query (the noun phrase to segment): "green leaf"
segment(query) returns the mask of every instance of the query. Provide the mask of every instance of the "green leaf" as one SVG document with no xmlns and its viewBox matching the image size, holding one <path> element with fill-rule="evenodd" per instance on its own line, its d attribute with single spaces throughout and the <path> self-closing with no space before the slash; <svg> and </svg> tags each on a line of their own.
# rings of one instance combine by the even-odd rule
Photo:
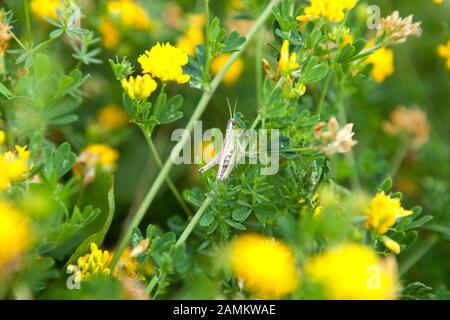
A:
<svg viewBox="0 0 450 320">
<path fill-rule="evenodd" d="M 89 252 L 91 243 L 95 243 L 99 247 L 101 246 L 108 231 L 114 215 L 115 207 L 114 194 L 113 177 L 109 174 L 102 172 L 97 172 L 95 180 L 84 192 L 85 196 L 80 201 L 79 207 L 84 207 L 90 205 L 101 210 L 101 215 L 92 223 L 88 226 L 93 231 L 78 247 L 68 261 L 63 271 L 66 270 L 67 265 L 76 263 L 77 259 L 81 256 Z"/>
<path fill-rule="evenodd" d="M 183 245 L 175 246 L 175 247 L 172 254 L 172 258 L 175 270 L 179 273 L 184 273 L 189 269 L 191 262 L 188 255 L 187 256 L 185 244 L 181 244 Z"/>
<path fill-rule="evenodd" d="M 225 222 L 229 225 L 236 229 L 244 231 L 244 230 L 248 230 L 247 229 L 243 224 L 233 221 L 229 219 L 225 219 Z"/>
<path fill-rule="evenodd" d="M 141 231 L 137 228 L 133 228 L 132 232 L 131 241 L 131 245 L 133 248 L 137 246 L 143 239 L 143 237 Z"/>
<path fill-rule="evenodd" d="M 61 117 L 56 119 L 52 119 L 48 121 L 48 124 L 57 126 L 58 125 L 66 125 L 77 121 L 79 118 L 77 115 L 73 114 L 71 115 L 69 115 Z"/>
<path fill-rule="evenodd" d="M 63 143 L 55 150 L 53 166 L 54 166 L 54 170 L 56 174 L 57 180 L 63 176 L 70 171 L 76 161 L 76 156 L 71 150 L 71 146 L 67 143 Z"/>
<path fill-rule="evenodd" d="M 232 211 L 232 218 L 237 221 L 240 222 L 245 221 L 251 213 L 253 211 L 249 208 L 243 207 L 241 207 Z"/>
<path fill-rule="evenodd" d="M 346 44 L 342 49 L 339 54 L 336 61 L 339 63 L 343 62 L 354 56 L 356 50 L 355 47 L 349 44 Z"/>
<path fill-rule="evenodd" d="M 405 229 L 406 230 L 408 230 L 418 228 L 426 224 L 432 220 L 434 219 L 434 217 L 430 215 L 426 215 L 410 223 Z"/>
<path fill-rule="evenodd" d="M 183 101 L 183 97 L 180 95 L 176 95 L 167 101 L 167 103 L 161 103 L 157 109 L 155 109 L 155 115 L 159 123 L 164 124 L 170 123 L 182 118 L 183 114 L 182 112 L 177 110 L 182 107 Z"/>
<path fill-rule="evenodd" d="M 36 79 L 37 83 L 40 83 L 47 78 L 50 72 L 50 61 L 48 56 L 43 54 L 37 54 L 33 62 L 33 68 L 34 78 Z"/>
<path fill-rule="evenodd" d="M 386 193 L 390 191 L 393 185 L 393 182 L 391 178 L 389 177 L 388 177 L 378 186 L 378 190 L 380 191 L 384 191 Z"/>
<path fill-rule="evenodd" d="M 308 74 L 304 75 L 303 79 L 303 83 L 306 84 L 313 83 L 322 80 L 328 73 L 329 69 L 328 65 L 322 63 L 312 67 Z"/>
<path fill-rule="evenodd" d="M 211 225 L 214 221 L 214 217 L 210 212 L 206 212 L 202 217 L 199 224 L 203 227 L 207 227 Z"/>
<path fill-rule="evenodd" d="M 246 39 L 245 37 L 241 37 L 239 33 L 237 31 L 233 31 L 228 37 L 225 42 L 225 46 L 222 51 L 223 52 L 225 53 L 234 51 L 238 49 L 242 46 Z"/>
<path fill-rule="evenodd" d="M 4 96 L 9 99 L 10 98 L 13 96 L 12 92 L 5 86 L 1 83 L 0 84 L 0 93 Z"/>
</svg>

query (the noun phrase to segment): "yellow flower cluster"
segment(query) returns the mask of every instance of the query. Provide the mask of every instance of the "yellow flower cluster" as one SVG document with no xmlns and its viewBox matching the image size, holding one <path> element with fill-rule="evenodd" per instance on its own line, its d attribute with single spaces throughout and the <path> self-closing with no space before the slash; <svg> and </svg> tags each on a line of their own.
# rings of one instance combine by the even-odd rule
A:
<svg viewBox="0 0 450 320">
<path fill-rule="evenodd" d="M 116 105 L 112 104 L 104 107 L 99 111 L 98 116 L 98 121 L 101 127 L 107 130 L 114 130 L 119 129 L 123 127 L 127 124 L 129 119 L 127 113 L 123 109 Z"/>
<path fill-rule="evenodd" d="M 77 279 L 83 281 L 88 279 L 93 275 L 103 274 L 104 275 L 110 275 L 110 269 L 108 268 L 109 258 L 109 253 L 107 250 L 103 251 L 98 249 L 97 245 L 95 243 L 91 243 L 90 248 L 90 253 L 87 254 L 79 258 L 77 262 L 77 266 L 79 267 L 80 271 L 77 275 Z"/>
<path fill-rule="evenodd" d="M 139 57 L 138 61 L 141 65 L 144 73 L 148 73 L 164 82 L 169 81 L 174 81 L 180 84 L 186 83 L 190 80 L 190 76 L 183 73 L 182 67 L 188 63 L 188 55 L 178 48 L 174 47 L 168 43 L 162 45 L 158 42 L 155 46 L 152 47 L 150 51 L 147 50 L 144 54 Z"/>
<path fill-rule="evenodd" d="M 438 46 L 438 55 L 445 59 L 446 59 L 446 65 L 449 70 L 450 68 L 450 39 L 446 44 L 442 44 Z"/>
<path fill-rule="evenodd" d="M 393 74 L 394 70 L 394 54 L 392 50 L 387 48 L 381 48 L 377 50 L 371 55 L 370 55 L 366 62 L 373 65 L 372 72 L 371 70 L 371 75 L 374 81 L 378 83 L 382 83 L 387 77 Z"/>
<path fill-rule="evenodd" d="M 0 153 L 0 191 L 9 187 L 11 182 L 17 181 L 23 178 L 24 175 L 30 170 L 30 166 L 28 163 L 30 153 L 27 149 L 27 146 L 22 147 L 15 145 L 16 151 L 15 153 L 10 151 L 4 153 Z M 2 135 L 4 141 L 4 133 Z"/>
<path fill-rule="evenodd" d="M 398 285 L 396 271 L 394 267 L 382 263 L 370 248 L 356 244 L 345 244 L 336 248 L 332 248 L 317 256 L 312 258 L 305 263 L 305 274 L 315 283 L 321 286 L 327 299 L 345 300 L 364 299 L 370 300 L 385 299 L 394 299 L 397 297 Z"/>
<path fill-rule="evenodd" d="M 230 85 L 235 83 L 238 79 L 242 72 L 244 68 L 244 64 L 242 59 L 238 57 L 231 65 L 225 74 L 223 78 L 223 83 Z M 231 55 L 227 53 L 226 54 L 222 54 L 213 59 L 211 65 L 211 73 L 215 76 L 222 70 Z"/>
<path fill-rule="evenodd" d="M 177 43 L 177 47 L 187 54 L 191 56 L 195 56 L 195 49 L 198 44 L 202 44 L 204 41 L 203 27 L 204 25 L 204 17 L 201 15 L 191 15 L 188 19 L 189 23 L 189 27 L 184 35 L 180 37 Z"/>
<path fill-rule="evenodd" d="M 259 298 L 280 298 L 294 290 L 298 283 L 298 275 L 296 270 L 294 254 L 288 246 L 282 242 L 277 240 L 259 235 L 250 234 L 240 236 L 233 241 L 231 245 L 231 266 L 234 273 L 244 286 Z"/>
<path fill-rule="evenodd" d="M 155 80 L 148 74 L 144 74 L 143 76 L 138 76 L 134 77 L 130 76 L 128 80 L 124 78 L 121 83 L 124 90 L 132 100 L 144 100 L 148 98 L 157 88 L 157 84 Z"/>
<path fill-rule="evenodd" d="M 284 40 L 284 41 L 281 48 L 280 54 L 280 58 L 278 64 L 279 69 L 282 75 L 288 75 L 292 72 L 299 68 L 300 65 L 296 62 L 297 57 L 295 52 L 294 51 L 291 55 L 289 52 L 289 44 L 288 40 Z"/>
<path fill-rule="evenodd" d="M 358 0 L 310 0 L 310 6 L 306 7 L 304 11 L 304 15 L 296 17 L 298 21 L 303 22 L 313 19 L 316 19 L 322 17 L 329 21 L 335 22 L 339 22 L 343 20 L 345 16 L 345 10 L 353 8 L 356 4 Z"/>
<path fill-rule="evenodd" d="M 32 13 L 36 16 L 41 19 L 48 17 L 53 19 L 57 19 L 57 9 L 63 9 L 64 5 L 62 1 L 60 0 L 32 0 L 30 4 L 30 6 Z"/>
<path fill-rule="evenodd" d="M 366 228 L 370 229 L 378 234 L 383 234 L 387 232 L 389 228 L 393 226 L 398 218 L 404 217 L 412 214 L 412 211 L 403 209 L 401 206 L 400 199 L 391 198 L 390 195 L 387 195 L 383 192 L 379 192 L 371 201 L 370 206 L 365 213 L 367 217 L 366 224 Z"/>
<path fill-rule="evenodd" d="M 142 29 L 146 29 L 151 26 L 151 22 L 149 17 L 146 11 L 138 4 L 132 0 L 110 0 L 107 4 L 107 9 L 109 14 L 118 20 L 122 26 L 130 28 Z"/>
<path fill-rule="evenodd" d="M 28 249 L 32 241 L 31 242 L 30 226 L 28 221 L 13 205 L 6 201 L 0 200 L 0 277 L 4 272 L 7 266 L 15 261 L 22 254 Z"/>
</svg>

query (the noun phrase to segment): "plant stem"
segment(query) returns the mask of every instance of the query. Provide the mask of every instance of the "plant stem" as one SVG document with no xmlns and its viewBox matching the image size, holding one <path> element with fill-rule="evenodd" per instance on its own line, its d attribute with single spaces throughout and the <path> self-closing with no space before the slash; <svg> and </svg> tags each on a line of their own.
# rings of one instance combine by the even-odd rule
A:
<svg viewBox="0 0 450 320">
<path fill-rule="evenodd" d="M 356 161 L 353 149 L 350 150 L 345 156 L 347 163 L 350 167 L 351 171 L 350 181 L 353 189 L 357 190 L 361 190 L 361 185 L 357 168 Z M 343 97 L 344 84 L 347 78 L 345 74 L 341 79 L 339 85 L 339 92 L 338 96 L 336 100 L 336 106 L 338 109 L 339 115 L 338 113 L 339 121 L 342 125 L 347 123 L 347 115 L 345 107 L 343 103 L 344 95 Z"/>
<path fill-rule="evenodd" d="M 202 216 L 205 211 L 209 206 L 212 200 L 212 198 L 208 196 L 203 202 L 201 206 L 197 211 L 194 216 L 189 223 L 177 241 L 175 245 L 176 247 L 183 244 L 189 236 Z M 153 291 L 158 282 L 158 277 L 154 276 L 147 286 L 146 289 L 146 293 L 149 294 Z M 161 280 L 164 276 L 164 274 L 161 274 Z"/>
<path fill-rule="evenodd" d="M 190 218 L 193 214 L 191 210 L 182 197 L 178 190 L 169 176 L 166 177 L 166 182 L 179 204 L 185 212 Z M 154 158 L 156 163 L 161 170 L 162 167 L 162 162 L 155 145 L 151 138 L 148 135 L 147 140 L 148 144 L 151 152 Z"/>
<path fill-rule="evenodd" d="M 405 139 L 404 139 L 399 146 L 391 162 L 391 164 L 387 174 L 385 178 L 390 177 L 393 179 L 397 173 L 402 163 L 408 152 L 410 146 L 407 140 Z"/>
<path fill-rule="evenodd" d="M 206 91 L 210 90 L 209 83 L 210 76 L 210 72 L 211 68 L 210 68 L 212 57 L 210 57 L 210 48 L 209 41 L 210 33 L 209 29 L 210 25 L 209 10 L 209 0 L 204 0 L 204 9 L 205 31 L 205 59 L 206 63 L 205 68 L 203 71 L 203 80 L 205 91 Z"/>
<path fill-rule="evenodd" d="M 330 70 L 329 73 L 327 76 L 325 84 L 320 98 L 316 113 L 320 115 L 322 111 L 322 110 L 326 95 L 328 91 L 328 90 L 332 75 L 331 71 Z"/>
<path fill-rule="evenodd" d="M 256 87 L 256 104 L 258 110 L 261 106 L 262 95 L 263 77 L 263 72 L 261 65 L 263 49 L 264 33 L 264 28 L 261 28 L 261 29 L 258 33 L 256 40 L 256 46 L 255 65 Z"/>
<path fill-rule="evenodd" d="M 204 201 L 203 203 L 189 223 L 188 225 L 183 232 L 176 243 L 176 247 L 184 243 L 191 233 L 198 222 L 209 205 L 212 201 L 212 198 L 208 196 Z"/>
<path fill-rule="evenodd" d="M 31 32 L 30 13 L 29 4 L 29 0 L 24 0 L 24 8 L 26 21 L 26 25 L 28 38 L 28 46 L 31 47 L 33 46 L 32 36 Z"/>
<path fill-rule="evenodd" d="M 200 118 L 208 104 L 215 91 L 218 87 L 231 65 L 242 53 L 256 33 L 259 30 L 270 15 L 274 6 L 278 4 L 282 0 L 271 0 L 271 1 L 256 21 L 247 35 L 246 40 L 239 50 L 238 50 L 232 54 L 224 66 L 211 83 L 211 90 L 204 92 L 195 109 L 191 117 L 181 138 L 172 150 L 172 154 L 179 154 L 190 137 L 190 134 L 193 130 L 195 122 Z M 170 157 L 163 166 L 158 176 L 148 192 L 141 205 L 132 220 L 125 235 L 121 240 L 118 246 L 115 254 L 109 267 L 114 268 L 118 260 L 129 241 L 134 228 L 138 227 L 148 209 L 152 203 L 159 189 L 172 168 L 173 163 Z"/>
</svg>

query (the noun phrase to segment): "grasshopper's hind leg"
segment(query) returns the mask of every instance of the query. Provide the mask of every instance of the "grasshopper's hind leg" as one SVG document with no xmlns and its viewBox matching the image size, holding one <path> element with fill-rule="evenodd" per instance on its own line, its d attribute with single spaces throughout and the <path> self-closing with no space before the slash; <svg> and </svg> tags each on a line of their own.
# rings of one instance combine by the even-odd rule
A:
<svg viewBox="0 0 450 320">
<path fill-rule="evenodd" d="M 205 172 L 210 169 L 215 165 L 219 163 L 220 157 L 220 153 L 217 153 L 211 161 L 204 166 L 199 169 L 199 173 L 203 174 Z"/>
</svg>

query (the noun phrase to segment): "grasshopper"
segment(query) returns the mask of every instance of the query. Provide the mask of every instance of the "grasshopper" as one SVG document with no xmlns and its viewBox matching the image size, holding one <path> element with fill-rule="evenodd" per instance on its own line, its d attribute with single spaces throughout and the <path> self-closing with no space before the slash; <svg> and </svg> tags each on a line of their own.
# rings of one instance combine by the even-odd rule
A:
<svg viewBox="0 0 450 320">
<path fill-rule="evenodd" d="M 203 167 L 198 170 L 202 174 L 213 167 L 218 163 L 219 167 L 217 174 L 217 178 L 219 181 L 223 181 L 228 178 L 236 164 L 238 160 L 239 155 L 239 151 L 242 146 L 240 146 L 240 131 L 233 128 L 237 123 L 233 115 L 236 112 L 231 113 L 231 109 L 229 106 L 230 112 L 230 118 L 227 123 L 226 131 L 221 152 L 217 153 L 215 157 L 208 163 Z M 235 106 L 236 109 L 236 103 Z"/>
</svg>

